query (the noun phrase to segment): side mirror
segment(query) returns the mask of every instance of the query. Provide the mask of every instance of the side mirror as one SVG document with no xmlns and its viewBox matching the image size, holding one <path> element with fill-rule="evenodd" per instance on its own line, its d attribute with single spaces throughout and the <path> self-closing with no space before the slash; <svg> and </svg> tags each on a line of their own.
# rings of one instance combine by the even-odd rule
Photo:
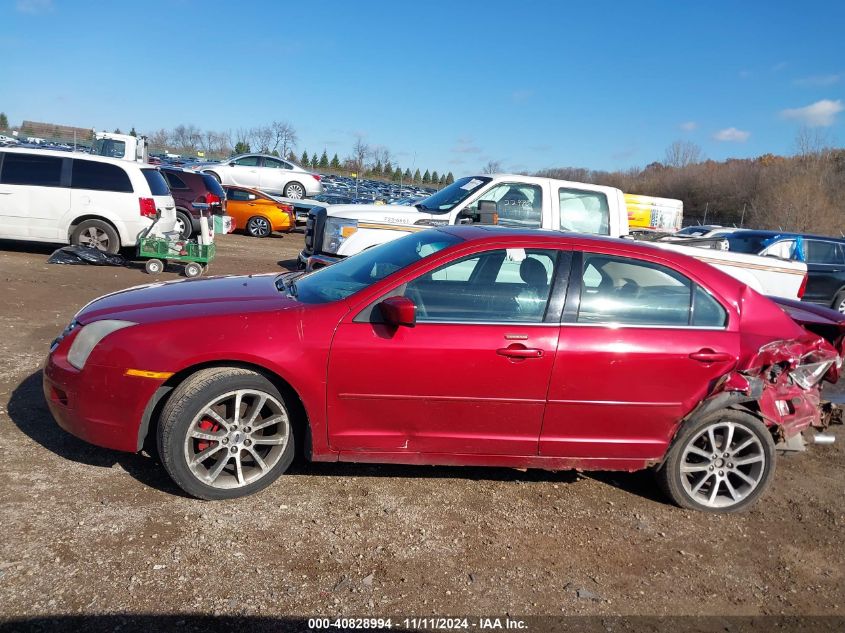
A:
<svg viewBox="0 0 845 633">
<path fill-rule="evenodd" d="M 403 326 L 414 327 L 416 320 L 416 306 L 408 297 L 397 296 L 386 298 L 378 304 L 380 310 L 383 317 L 387 323 L 396 327 Z"/>
<path fill-rule="evenodd" d="M 232 161 L 233 162 L 229 162 L 228 165 L 232 167 L 236 166 L 236 162 Z"/>
<path fill-rule="evenodd" d="M 497 206 L 496 202 L 484 200 L 479 202 L 478 207 L 478 213 L 480 217 L 479 222 L 481 224 L 490 225 L 494 225 L 498 224 L 498 219 Z"/>
</svg>

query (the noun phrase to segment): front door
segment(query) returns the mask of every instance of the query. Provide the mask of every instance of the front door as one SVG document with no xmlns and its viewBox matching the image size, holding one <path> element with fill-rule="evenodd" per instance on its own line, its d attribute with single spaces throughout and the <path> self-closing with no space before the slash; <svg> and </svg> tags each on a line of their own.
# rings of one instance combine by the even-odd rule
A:
<svg viewBox="0 0 845 633">
<path fill-rule="evenodd" d="M 245 187 L 254 188 L 259 188 L 260 184 L 260 168 L 261 156 L 248 155 L 235 160 L 234 165 L 230 168 L 233 184 Z"/>
<path fill-rule="evenodd" d="M 728 312 L 706 289 L 679 273 L 657 263 L 597 253 L 575 254 L 573 266 L 583 274 L 574 276 L 566 306 L 540 443 L 540 455 L 579 458 L 659 458 L 664 454 L 678 422 L 712 390 L 716 380 L 734 367 L 739 353 L 739 338 L 734 326 L 729 328 Z"/>
<path fill-rule="evenodd" d="M 450 263 L 400 286 L 384 296 L 405 295 L 417 305 L 417 326 L 395 328 L 380 321 L 378 306 L 342 322 L 333 339 L 328 372 L 328 423 L 331 448 L 346 451 L 513 455 L 536 455 L 548 384 L 558 340 L 559 315 L 548 314 L 556 262 L 568 262 L 568 254 L 553 250 L 511 249 L 487 251 Z"/>
</svg>

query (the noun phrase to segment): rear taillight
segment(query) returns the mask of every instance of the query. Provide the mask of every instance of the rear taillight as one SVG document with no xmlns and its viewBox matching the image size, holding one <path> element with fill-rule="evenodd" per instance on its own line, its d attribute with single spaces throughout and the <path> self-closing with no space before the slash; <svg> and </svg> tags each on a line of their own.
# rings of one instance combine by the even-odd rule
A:
<svg viewBox="0 0 845 633">
<path fill-rule="evenodd" d="M 212 205 L 217 205 L 221 204 L 221 198 L 214 194 L 209 193 L 205 195 L 207 204 Z"/>
<path fill-rule="evenodd" d="M 797 295 L 799 299 L 802 299 L 805 293 L 808 280 L 808 273 L 805 272 L 798 290 Z"/>
<path fill-rule="evenodd" d="M 139 202 L 140 214 L 142 217 L 155 218 L 157 213 L 154 199 L 150 198 L 139 198 Z"/>
<path fill-rule="evenodd" d="M 320 181 L 322 177 L 321 175 L 317 174 L 311 174 L 312 176 L 315 180 Z"/>
<path fill-rule="evenodd" d="M 281 211 L 289 213 L 293 213 L 294 212 L 294 208 L 291 204 L 285 203 L 278 203 L 277 206 Z"/>
</svg>

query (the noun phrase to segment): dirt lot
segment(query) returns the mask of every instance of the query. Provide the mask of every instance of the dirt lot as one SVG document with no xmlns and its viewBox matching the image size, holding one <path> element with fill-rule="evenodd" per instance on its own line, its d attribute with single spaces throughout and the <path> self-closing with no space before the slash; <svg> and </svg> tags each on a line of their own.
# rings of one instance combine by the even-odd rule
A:
<svg viewBox="0 0 845 633">
<path fill-rule="evenodd" d="M 712 516 L 679 510 L 658 496 L 647 473 L 586 475 L 495 469 L 302 465 L 260 495 L 232 502 L 201 502 L 182 497 L 152 457 L 99 450 L 66 434 L 56 426 L 42 401 L 39 369 L 51 341 L 81 306 L 99 294 L 152 281 L 141 269 L 46 265 L 49 248 L 0 241 L 0 475 L 0 617 L 25 619 L 55 615 L 134 613 L 275 616 L 345 615 L 734 614 L 845 614 L 845 499 L 842 445 L 809 448 L 807 453 L 780 459 L 775 484 L 763 502 L 744 516 Z M 261 240 L 234 235 L 222 238 L 212 273 L 279 272 L 292 264 L 303 237 L 293 234 Z M 176 272 L 165 272 L 159 279 L 177 279 Z"/>
</svg>

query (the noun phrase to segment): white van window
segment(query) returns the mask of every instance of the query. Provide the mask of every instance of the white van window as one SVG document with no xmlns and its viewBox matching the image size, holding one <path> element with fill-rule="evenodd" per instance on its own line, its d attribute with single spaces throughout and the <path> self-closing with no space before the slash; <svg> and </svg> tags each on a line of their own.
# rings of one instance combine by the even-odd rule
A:
<svg viewBox="0 0 845 633">
<path fill-rule="evenodd" d="M 61 186 L 61 177 L 63 158 L 34 154 L 19 154 L 10 152 L 5 154 L 0 175 L 0 184 L 57 187 Z"/>
<path fill-rule="evenodd" d="M 604 194 L 597 192 L 573 189 L 559 188 L 560 212 L 560 230 L 603 235 L 609 235 L 609 208 L 607 198 Z"/>
<path fill-rule="evenodd" d="M 74 159 L 72 168 L 71 187 L 76 189 L 133 193 L 133 189 L 130 179 L 125 170 L 116 165 L 87 160 Z"/>
</svg>

